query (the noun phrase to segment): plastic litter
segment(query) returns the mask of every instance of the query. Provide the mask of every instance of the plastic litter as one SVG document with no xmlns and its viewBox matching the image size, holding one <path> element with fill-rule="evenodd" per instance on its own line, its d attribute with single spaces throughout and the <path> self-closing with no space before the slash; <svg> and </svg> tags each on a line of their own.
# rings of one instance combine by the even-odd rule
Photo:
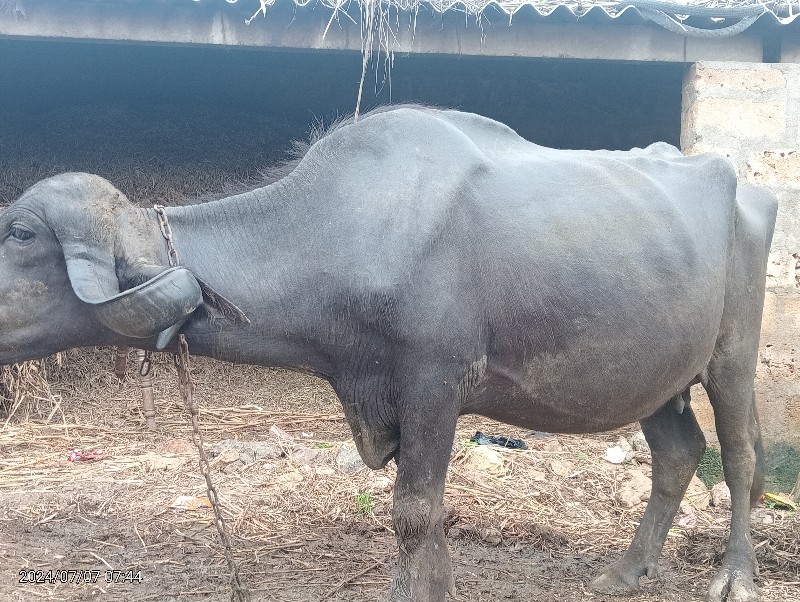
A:
<svg viewBox="0 0 800 602">
<path fill-rule="evenodd" d="M 68 454 L 67 461 L 72 462 L 91 462 L 99 460 L 105 457 L 105 452 L 99 449 L 85 452 L 78 449 L 75 449 Z"/>
<path fill-rule="evenodd" d="M 187 496 L 182 495 L 177 497 L 170 503 L 169 508 L 182 510 L 193 511 L 203 508 L 212 508 L 211 504 L 208 498 L 204 497 Z"/>
<path fill-rule="evenodd" d="M 764 493 L 763 497 L 767 505 L 779 509 L 794 510 L 794 511 L 798 510 L 798 504 L 797 504 L 787 496 L 779 494 L 768 493 Z"/>
<path fill-rule="evenodd" d="M 628 453 L 620 446 L 618 445 L 607 449 L 605 455 L 605 459 L 609 462 L 615 464 L 620 464 L 624 462 Z"/>
<path fill-rule="evenodd" d="M 479 431 L 469 440 L 478 445 L 494 445 L 505 448 L 526 450 L 528 447 L 524 441 L 503 436 L 493 435 L 486 435 Z"/>
</svg>

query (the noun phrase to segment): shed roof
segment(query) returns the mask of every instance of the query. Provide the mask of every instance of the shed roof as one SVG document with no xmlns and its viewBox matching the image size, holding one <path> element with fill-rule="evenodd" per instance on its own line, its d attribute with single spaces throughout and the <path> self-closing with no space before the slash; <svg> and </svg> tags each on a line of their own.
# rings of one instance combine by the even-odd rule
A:
<svg viewBox="0 0 800 602">
<path fill-rule="evenodd" d="M 800 0 L 779 0 L 765 4 L 748 0 L 704 0 L 685 5 L 654 0 L 627 0 L 623 2 L 564 0 L 73 0 L 0 0 L 0 37 L 63 39 L 345 51 L 363 51 L 374 42 L 395 53 L 687 62 L 702 60 L 800 62 Z M 380 36 L 364 38 L 366 22 L 373 18 L 372 27 L 379 29 Z"/>
<path fill-rule="evenodd" d="M 745 12 L 749 9 L 760 12 L 759 17 L 768 19 L 777 24 L 790 24 L 800 13 L 800 0 L 778 0 L 764 2 L 760 0 L 637 0 L 615 1 L 569 0 L 192 0 L 197 3 L 212 1 L 251 6 L 257 14 L 263 14 L 271 7 L 288 1 L 300 6 L 321 5 L 333 10 L 345 9 L 355 2 L 361 5 L 378 4 L 394 7 L 402 11 L 416 11 L 423 7 L 439 13 L 451 11 L 473 14 L 481 13 L 491 8 L 512 16 L 521 12 L 526 13 L 532 11 L 540 17 L 566 21 L 575 21 L 579 19 L 602 20 L 622 18 L 626 21 L 640 23 L 645 20 L 647 11 L 654 10 L 670 15 L 679 15 L 680 22 L 687 18 L 704 19 L 710 23 L 722 18 L 734 11 Z M 680 12 L 675 5 L 684 7 L 686 11 Z M 733 19 L 742 17 L 728 16 Z"/>
</svg>

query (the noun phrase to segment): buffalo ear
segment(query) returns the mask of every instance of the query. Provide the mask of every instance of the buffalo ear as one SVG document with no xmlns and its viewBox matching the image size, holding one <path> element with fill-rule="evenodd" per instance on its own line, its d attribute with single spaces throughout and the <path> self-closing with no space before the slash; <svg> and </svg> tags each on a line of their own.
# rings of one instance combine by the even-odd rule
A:
<svg viewBox="0 0 800 602">
<path fill-rule="evenodd" d="M 90 305 L 97 319 L 114 332 L 130 338 L 147 338 L 160 335 L 158 341 L 165 346 L 180 327 L 203 301 L 203 295 L 197 280 L 187 268 L 177 267 L 164 270 L 156 265 L 152 267 L 156 274 L 137 286 L 121 292 L 117 275 L 115 257 L 100 246 L 88 245 L 81 241 L 62 242 L 68 273 L 73 290 L 80 300 Z M 169 338 L 166 331 L 171 331 Z"/>
<path fill-rule="evenodd" d="M 203 296 L 204 306 L 208 315 L 213 319 L 218 316 L 230 319 L 236 322 L 251 324 L 250 320 L 240 308 L 216 291 L 204 281 L 198 278 L 197 281 L 199 283 Z"/>
<path fill-rule="evenodd" d="M 68 274 L 73 290 L 80 300 L 90 304 L 99 303 L 116 295 L 120 292 L 118 279 L 116 273 L 116 259 L 112 254 L 98 245 L 91 245 L 79 240 L 60 240 L 67 267 Z"/>
</svg>

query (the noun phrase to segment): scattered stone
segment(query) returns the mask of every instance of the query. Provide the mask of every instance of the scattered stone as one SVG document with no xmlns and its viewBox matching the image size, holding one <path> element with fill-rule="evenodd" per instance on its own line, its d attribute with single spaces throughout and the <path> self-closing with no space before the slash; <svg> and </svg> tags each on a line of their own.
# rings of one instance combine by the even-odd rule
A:
<svg viewBox="0 0 800 602">
<path fill-rule="evenodd" d="M 631 436 L 630 440 L 630 444 L 634 451 L 642 453 L 650 454 L 651 451 L 643 432 L 639 430 Z"/>
<path fill-rule="evenodd" d="M 185 456 L 180 456 L 164 455 L 154 452 L 148 452 L 138 458 L 147 472 L 162 470 L 164 471 L 177 469 L 187 463 L 189 458 Z"/>
<path fill-rule="evenodd" d="M 239 459 L 246 465 L 258 460 L 273 459 L 282 457 L 285 453 L 280 448 L 273 444 L 261 441 L 254 441 L 246 442 L 235 440 L 223 440 L 209 448 L 209 454 L 215 457 L 219 456 L 227 451 L 236 451 Z"/>
<path fill-rule="evenodd" d="M 505 462 L 501 454 L 497 451 L 488 446 L 477 446 L 468 449 L 465 459 L 465 465 L 469 468 L 478 473 L 487 474 L 494 476 L 501 476 L 506 474 Z"/>
<path fill-rule="evenodd" d="M 287 443 L 294 443 L 294 438 L 276 425 L 272 425 L 269 430 L 270 435 L 279 441 Z"/>
<path fill-rule="evenodd" d="M 548 441 L 543 447 L 544 451 L 553 452 L 559 452 L 563 449 L 557 437 L 554 437 Z"/>
<path fill-rule="evenodd" d="M 708 489 L 702 481 L 694 474 L 684 497 L 684 503 L 688 504 L 693 510 L 704 510 L 708 508 L 711 500 L 711 495 Z"/>
<path fill-rule="evenodd" d="M 304 466 L 312 464 L 319 460 L 321 455 L 320 450 L 301 446 L 296 446 L 291 456 L 291 460 L 293 464 Z"/>
<path fill-rule="evenodd" d="M 487 544 L 496 546 L 500 544 L 502 540 L 502 536 L 501 532 L 497 529 L 493 527 L 485 527 L 478 530 L 478 534 L 482 541 Z"/>
<path fill-rule="evenodd" d="M 357 450 L 352 448 L 343 447 L 336 454 L 335 462 L 338 469 L 345 474 L 354 474 L 366 468 Z"/>
<path fill-rule="evenodd" d="M 542 482 L 547 480 L 546 474 L 542 471 L 534 469 L 529 471 L 528 475 L 533 481 L 538 482 Z"/>
<path fill-rule="evenodd" d="M 652 480 L 640 470 L 635 469 L 628 472 L 626 480 L 618 490 L 616 496 L 618 503 L 625 508 L 631 508 L 639 504 L 648 500 L 651 492 L 652 484 Z"/>
<path fill-rule="evenodd" d="M 567 462 L 556 459 L 550 459 L 547 463 L 549 470 L 558 476 L 567 477 L 572 471 L 572 466 Z"/>
<path fill-rule="evenodd" d="M 370 491 L 374 493 L 383 492 L 387 492 L 391 490 L 393 485 L 393 480 L 387 476 L 382 474 L 376 474 L 373 479 L 369 486 Z"/>
<path fill-rule="evenodd" d="M 713 486 L 710 493 L 711 498 L 710 503 L 713 506 L 719 508 L 725 508 L 730 509 L 731 505 L 731 494 L 726 482 L 723 481 Z"/>
<path fill-rule="evenodd" d="M 226 464 L 238 461 L 240 458 L 240 453 L 238 450 L 230 448 L 226 448 L 217 456 L 216 460 L 222 463 Z"/>
<path fill-rule="evenodd" d="M 241 467 L 245 466 L 245 463 L 237 459 L 235 462 L 229 463 L 222 467 L 222 472 L 225 474 L 230 474 L 236 471 Z"/>
<path fill-rule="evenodd" d="M 535 430 L 531 430 L 525 434 L 525 438 L 536 439 L 549 439 L 556 436 L 552 433 L 539 431 Z"/>
</svg>

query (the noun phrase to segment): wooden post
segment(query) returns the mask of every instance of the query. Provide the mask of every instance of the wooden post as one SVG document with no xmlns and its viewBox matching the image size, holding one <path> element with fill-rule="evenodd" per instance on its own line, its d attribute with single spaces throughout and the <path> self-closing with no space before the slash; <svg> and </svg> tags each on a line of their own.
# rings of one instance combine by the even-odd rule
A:
<svg viewBox="0 0 800 602">
<path fill-rule="evenodd" d="M 114 365 L 114 373 L 120 382 L 120 385 L 126 380 L 127 364 L 129 348 L 126 346 L 118 346 L 116 350 Z"/>
</svg>

